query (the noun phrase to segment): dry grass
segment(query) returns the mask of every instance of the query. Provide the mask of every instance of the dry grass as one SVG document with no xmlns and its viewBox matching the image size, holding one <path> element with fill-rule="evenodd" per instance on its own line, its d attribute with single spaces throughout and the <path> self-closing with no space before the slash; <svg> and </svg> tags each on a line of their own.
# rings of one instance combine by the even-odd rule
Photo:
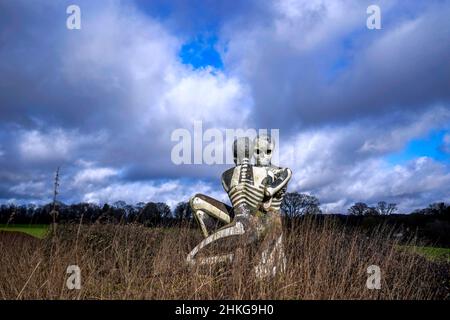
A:
<svg viewBox="0 0 450 320">
<path fill-rule="evenodd" d="M 245 260 L 236 265 L 189 270 L 183 263 L 187 253 L 201 238 L 198 231 L 188 228 L 152 229 L 137 225 L 59 225 L 56 237 L 38 240 L 16 234 L 3 234 L 0 238 L 0 299 L 236 299 L 448 299 L 448 265 L 428 261 L 419 255 L 403 250 L 398 250 L 397 243 L 389 237 L 389 231 L 381 229 L 369 236 L 357 231 L 345 230 L 330 220 L 320 223 L 313 219 L 305 219 L 300 226 L 286 232 L 284 241 L 289 264 L 286 273 L 265 281 L 257 280 L 250 271 L 249 261 Z M 68 290 L 66 286 L 66 267 L 75 264 L 81 268 L 82 290 Z M 366 288 L 367 270 L 368 265 L 379 265 L 382 272 L 382 290 L 370 290 Z"/>
</svg>

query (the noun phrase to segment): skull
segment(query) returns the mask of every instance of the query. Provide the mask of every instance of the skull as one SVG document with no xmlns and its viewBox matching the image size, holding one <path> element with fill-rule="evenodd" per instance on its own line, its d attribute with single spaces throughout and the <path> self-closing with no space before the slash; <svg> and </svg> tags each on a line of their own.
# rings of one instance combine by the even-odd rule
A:
<svg viewBox="0 0 450 320">
<path fill-rule="evenodd" d="M 268 166 L 271 164 L 272 152 L 275 146 L 274 142 L 272 141 L 270 136 L 266 135 L 261 135 L 256 138 L 254 142 L 254 152 L 257 166 Z"/>
<path fill-rule="evenodd" d="M 241 165 L 246 158 L 249 161 L 253 154 L 252 155 L 253 151 L 252 141 L 247 137 L 240 137 L 235 140 L 233 145 L 233 149 L 234 161 L 236 165 Z"/>
</svg>

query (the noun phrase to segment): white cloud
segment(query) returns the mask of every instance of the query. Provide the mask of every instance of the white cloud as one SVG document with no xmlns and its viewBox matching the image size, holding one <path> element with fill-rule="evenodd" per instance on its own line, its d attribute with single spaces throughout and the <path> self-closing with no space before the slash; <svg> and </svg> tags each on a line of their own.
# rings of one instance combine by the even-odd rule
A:
<svg viewBox="0 0 450 320">
<path fill-rule="evenodd" d="M 404 144 L 412 139 L 421 137 L 429 133 L 431 128 L 438 128 L 445 127 L 450 121 L 450 109 L 439 107 L 434 107 L 430 111 L 420 114 L 416 114 L 408 119 L 409 123 L 401 124 L 401 123 L 394 127 L 387 127 L 388 130 L 381 130 L 376 134 L 372 134 L 373 137 L 368 138 L 360 149 L 359 152 L 368 152 L 385 153 L 391 151 L 397 150 L 405 145 Z"/>
<path fill-rule="evenodd" d="M 237 78 L 228 78 L 221 72 L 208 69 L 195 70 L 187 73 L 174 81 L 173 84 L 164 95 L 158 110 L 160 114 L 170 117 L 182 117 L 184 123 L 192 123 L 197 120 L 203 120 L 217 124 L 225 127 L 240 128 L 249 114 L 251 103 L 243 86 Z"/>
<path fill-rule="evenodd" d="M 66 54 L 63 60 L 64 75 L 70 83 L 80 85 L 86 90 L 93 90 L 88 88 L 91 83 L 104 93 L 117 97 L 104 113 L 108 125 L 115 123 L 122 124 L 125 119 L 128 123 L 125 128 L 118 126 L 119 130 L 132 130 L 162 132 L 168 127 L 173 129 L 183 125 L 190 128 L 194 120 L 201 120 L 225 127 L 244 121 L 251 106 L 251 101 L 243 83 L 236 78 L 228 76 L 219 70 L 209 68 L 203 69 L 194 69 L 190 66 L 182 64 L 178 54 L 182 44 L 181 39 L 169 33 L 161 23 L 123 4 L 117 3 L 108 7 L 92 17 L 86 17 L 85 24 L 89 26 L 89 32 L 83 33 L 78 42 L 66 41 L 65 48 Z"/>
<path fill-rule="evenodd" d="M 119 171 L 112 168 L 86 168 L 78 172 L 74 177 L 74 184 L 79 186 L 90 183 L 90 184 L 94 183 L 99 184 L 103 182 L 109 178 L 117 175 Z"/>
<path fill-rule="evenodd" d="M 45 182 L 41 180 L 42 181 L 30 181 L 22 182 L 18 184 L 11 187 L 10 191 L 18 194 L 27 198 L 36 198 L 40 199 L 44 198 L 48 198 L 50 194 L 50 184 Z"/>
<path fill-rule="evenodd" d="M 412 139 L 419 137 L 428 133 L 430 129 L 445 126 L 443 118 L 433 110 L 420 116 L 416 122 L 391 124 L 381 129 L 377 124 L 355 123 L 345 126 L 323 128 L 301 133 L 291 140 L 283 143 L 281 153 L 281 164 L 292 168 L 294 175 L 289 189 L 301 192 L 307 192 L 318 196 L 322 203 L 325 211 L 338 211 L 345 212 L 347 207 L 357 201 L 365 201 L 370 204 L 383 200 L 387 200 L 398 203 L 400 209 L 406 212 L 421 206 L 426 206 L 431 202 L 450 197 L 450 191 L 446 186 L 450 185 L 450 168 L 445 164 L 426 157 L 411 159 L 409 163 L 392 165 L 383 158 L 392 152 L 400 150 Z M 368 141 L 373 145 L 372 141 L 377 141 L 378 148 L 368 151 L 362 147 L 368 145 Z M 432 116 L 433 112 L 437 117 Z"/>
<path fill-rule="evenodd" d="M 89 109 L 79 111 L 87 115 L 87 120 L 109 133 L 109 139 L 97 150 L 91 159 L 89 154 L 82 154 L 85 159 L 95 161 L 109 167 L 120 168 L 130 166 L 148 175 L 144 179 L 157 174 L 161 177 L 180 169 L 174 167 L 170 159 L 171 148 L 175 145 L 170 139 L 172 131 L 179 128 L 184 128 L 192 132 L 194 121 L 202 120 L 205 128 L 239 128 L 247 126 L 247 120 L 252 108 L 252 100 L 247 86 L 241 80 L 222 71 L 210 68 L 196 69 L 182 63 L 178 55 L 183 42 L 171 33 L 157 20 L 129 8 L 123 8 L 121 3 L 115 3 L 94 16 L 86 16 L 83 21 L 89 31 L 81 34 L 76 42 L 67 40 L 64 44 L 63 77 L 73 86 L 79 88 L 81 96 L 107 97 L 97 102 L 94 98 L 93 109 L 81 104 L 79 107 Z M 200 172 L 206 169 L 192 168 Z"/>
<path fill-rule="evenodd" d="M 227 200 L 225 192 L 218 192 L 207 183 L 198 182 L 193 184 L 189 183 L 184 183 L 179 180 L 170 180 L 165 182 L 131 182 L 115 183 L 88 193 L 84 195 L 83 201 L 87 202 L 100 203 L 108 202 L 111 203 L 120 200 L 133 204 L 140 202 L 166 202 L 173 210 L 178 202 L 187 201 L 196 193 L 203 193 L 223 201 Z"/>
<path fill-rule="evenodd" d="M 99 131 L 94 134 L 82 135 L 76 130 L 67 130 L 60 128 L 52 128 L 46 131 L 34 130 L 21 130 L 18 137 L 18 148 L 20 155 L 24 160 L 33 162 L 34 161 L 71 160 L 76 154 L 79 148 L 100 144 L 105 142 L 106 136 L 103 132 Z"/>
<path fill-rule="evenodd" d="M 364 25 L 365 18 L 364 14 L 366 6 L 362 2 L 352 3 L 351 4 L 345 1 L 303 0 L 279 0 L 274 2 L 275 21 L 274 19 L 275 31 L 274 36 L 280 40 L 287 42 L 297 50 L 310 50 L 329 41 L 334 41 L 353 28 L 357 25 Z"/>
<path fill-rule="evenodd" d="M 47 134 L 37 131 L 38 130 L 27 131 L 22 134 L 19 146 L 20 151 L 23 158 L 33 160 L 45 160 L 53 158 L 67 158 L 70 154 L 73 148 L 73 143 L 69 136 L 61 129 L 56 129 Z"/>
</svg>

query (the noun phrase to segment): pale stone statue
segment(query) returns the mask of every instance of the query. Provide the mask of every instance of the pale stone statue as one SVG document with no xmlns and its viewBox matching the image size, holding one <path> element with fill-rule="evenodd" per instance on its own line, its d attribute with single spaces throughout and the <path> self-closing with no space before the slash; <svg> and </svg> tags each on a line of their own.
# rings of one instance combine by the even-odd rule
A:
<svg viewBox="0 0 450 320">
<path fill-rule="evenodd" d="M 233 147 L 234 159 L 236 166 L 222 173 L 222 184 L 230 199 L 232 207 L 204 195 L 198 194 L 193 197 L 190 202 L 195 217 L 205 238 L 188 254 L 187 261 L 190 265 L 201 264 L 209 264 L 226 261 L 233 261 L 237 247 L 236 243 L 247 245 L 258 245 L 259 262 L 255 267 L 256 276 L 261 277 L 272 275 L 285 268 L 285 260 L 282 239 L 282 229 L 280 213 L 280 206 L 289 181 L 292 174 L 291 170 L 277 167 L 271 165 L 271 160 L 274 144 L 268 136 L 258 136 L 252 144 L 249 138 L 240 138 L 235 140 Z M 224 251 L 233 251 L 204 258 L 194 258 L 198 253 L 208 246 L 219 242 L 224 244 Z M 226 225 L 209 235 L 210 231 L 218 222 Z M 256 165 L 249 163 L 254 153 Z M 228 242 L 228 240 L 236 237 L 240 241 Z"/>
</svg>

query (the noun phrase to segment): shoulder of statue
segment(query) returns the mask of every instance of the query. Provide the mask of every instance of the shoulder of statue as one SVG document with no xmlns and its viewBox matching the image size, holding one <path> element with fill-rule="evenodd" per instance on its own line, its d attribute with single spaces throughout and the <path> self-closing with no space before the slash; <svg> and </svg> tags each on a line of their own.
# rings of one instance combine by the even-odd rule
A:
<svg viewBox="0 0 450 320">
<path fill-rule="evenodd" d="M 222 176 L 226 176 L 233 173 L 239 166 L 235 166 L 235 167 L 230 168 L 226 170 L 222 173 Z"/>
<path fill-rule="evenodd" d="M 239 167 L 241 166 L 236 166 L 234 167 L 233 167 L 229 169 L 228 169 L 222 173 L 222 180 L 224 180 L 229 181 L 233 175 L 234 171 Z"/>
</svg>

